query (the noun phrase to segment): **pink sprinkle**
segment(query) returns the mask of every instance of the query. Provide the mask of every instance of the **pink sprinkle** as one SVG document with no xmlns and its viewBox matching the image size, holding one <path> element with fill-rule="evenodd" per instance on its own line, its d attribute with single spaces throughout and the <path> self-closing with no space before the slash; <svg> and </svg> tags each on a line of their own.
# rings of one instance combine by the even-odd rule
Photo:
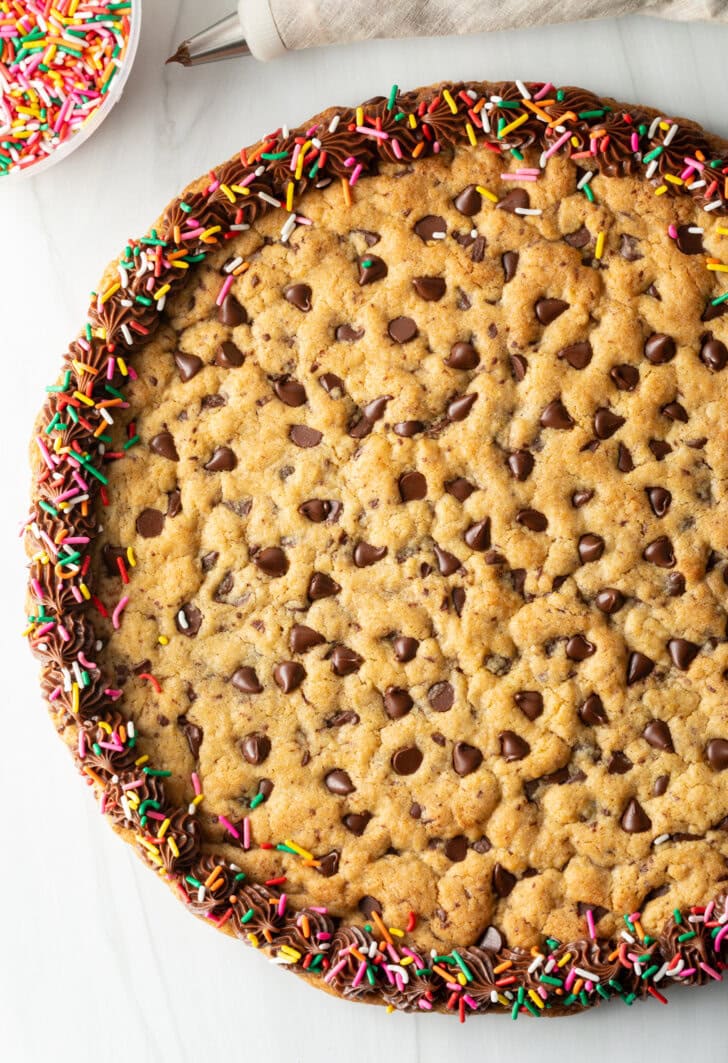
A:
<svg viewBox="0 0 728 1063">
<path fill-rule="evenodd" d="M 239 840 L 240 836 L 238 831 L 228 819 L 222 815 L 218 815 L 218 821 L 223 825 L 227 832 L 231 834 L 235 838 Z"/>
<path fill-rule="evenodd" d="M 216 300 L 216 304 L 218 307 L 222 305 L 233 283 L 234 278 L 232 274 L 229 274 L 221 287 L 220 291 Z"/>
<path fill-rule="evenodd" d="M 357 164 L 352 173 L 349 183 L 350 187 L 353 187 L 356 183 L 364 167 L 360 164 Z"/>
<path fill-rule="evenodd" d="M 478 1004 L 469 994 L 465 993 L 463 995 L 463 999 L 468 1006 L 473 1010 L 477 1010 Z"/>
<path fill-rule="evenodd" d="M 31 586 L 35 595 L 38 599 L 42 599 L 43 595 L 43 591 L 41 586 L 37 578 L 33 578 L 31 581 Z"/>
<path fill-rule="evenodd" d="M 551 82 L 547 82 L 533 97 L 534 100 L 537 101 L 544 98 L 553 88 L 553 84 Z"/>
<path fill-rule="evenodd" d="M 446 982 L 446 988 L 452 991 L 459 992 L 462 988 L 458 983 L 450 982 Z"/>
<path fill-rule="evenodd" d="M 668 234 L 673 240 L 677 239 L 678 234 L 676 228 L 674 224 L 670 224 L 668 227 Z"/>
<path fill-rule="evenodd" d="M 138 379 L 138 375 L 136 371 L 132 366 L 128 366 L 128 375 L 131 381 L 135 381 Z M 128 408 L 128 404 L 124 404 L 124 408 Z"/>
<path fill-rule="evenodd" d="M 639 136 L 635 130 L 631 135 L 631 149 L 634 154 L 639 150 Z"/>
<path fill-rule="evenodd" d="M 159 812 L 152 810 L 147 810 L 145 814 L 147 817 L 156 821 L 163 822 L 167 818 L 164 813 Z"/>
<path fill-rule="evenodd" d="M 565 980 L 564 987 L 567 991 L 570 991 L 577 977 L 576 972 L 573 967 L 569 972 Z"/>
<path fill-rule="evenodd" d="M 593 915 L 593 911 L 589 908 L 586 912 L 586 919 L 589 935 L 592 940 L 596 940 L 596 932 Z"/>
<path fill-rule="evenodd" d="M 66 642 L 70 641 L 71 637 L 64 625 L 63 626 L 59 621 L 58 626 L 58 631 L 63 641 Z"/>
<path fill-rule="evenodd" d="M 547 159 L 551 158 L 559 149 L 562 146 L 568 141 L 571 135 L 571 131 L 566 131 L 563 135 L 558 138 L 551 147 L 544 152 L 544 158 Z"/>
<path fill-rule="evenodd" d="M 51 693 L 48 697 L 48 701 L 53 701 L 57 700 L 60 696 L 62 692 L 61 686 L 57 686 Z"/>
<path fill-rule="evenodd" d="M 287 902 L 287 895 L 283 892 L 280 897 L 278 906 L 277 911 L 279 917 L 282 917 L 285 913 L 286 906 Z"/>
<path fill-rule="evenodd" d="M 695 171 L 693 166 L 690 165 L 685 167 L 683 171 L 679 174 L 681 180 L 685 181 L 692 176 Z"/>
<path fill-rule="evenodd" d="M 246 816 L 243 822 L 243 846 L 245 850 L 249 850 L 251 843 L 251 833 L 250 818 Z"/>
<path fill-rule="evenodd" d="M 198 227 L 191 231 L 186 229 L 185 233 L 181 234 L 181 240 L 186 241 L 194 240 L 204 232 L 204 230 L 202 227 Z"/>
<path fill-rule="evenodd" d="M 106 688 L 103 693 L 112 700 L 116 700 L 122 695 L 123 691 L 118 689 L 110 688 Z"/>
<path fill-rule="evenodd" d="M 73 480 L 81 486 L 84 491 L 88 491 L 89 487 L 88 483 L 77 471 L 73 471 Z"/>
<path fill-rule="evenodd" d="M 40 450 L 44 460 L 51 470 L 55 467 L 54 466 L 49 453 L 42 439 L 38 436 L 36 439 L 37 444 Z"/>
<path fill-rule="evenodd" d="M 119 629 L 120 625 L 120 617 L 129 600 L 129 596 L 123 596 L 115 608 L 112 615 L 112 622 L 114 629 Z"/>
<path fill-rule="evenodd" d="M 548 1000 L 548 992 L 544 986 L 540 986 L 536 988 L 536 991 L 540 997 L 544 1000 Z"/>
<path fill-rule="evenodd" d="M 35 636 L 39 637 L 43 635 L 49 631 L 55 626 L 55 622 L 52 621 L 43 625 L 35 632 Z"/>
<path fill-rule="evenodd" d="M 713 944 L 714 951 L 717 953 L 720 951 L 723 941 L 728 933 L 728 923 L 722 927 L 722 928 L 716 937 Z"/>
<path fill-rule="evenodd" d="M 344 161 L 344 165 L 348 167 L 354 166 L 354 165 L 356 161 L 354 157 L 350 156 Z"/>
<path fill-rule="evenodd" d="M 398 140 L 396 137 L 391 139 L 391 144 L 393 153 L 397 159 L 402 159 L 402 151 Z"/>
<path fill-rule="evenodd" d="M 310 910 L 319 914 L 328 914 L 328 908 L 325 906 L 309 906 Z"/>
<path fill-rule="evenodd" d="M 332 981 L 335 976 L 343 970 L 348 960 L 344 958 L 334 965 L 324 977 L 324 981 L 328 982 Z"/>
<path fill-rule="evenodd" d="M 191 772 L 191 779 L 195 795 L 199 795 L 201 792 L 201 787 L 199 777 L 196 772 Z"/>
<path fill-rule="evenodd" d="M 433 144 L 433 154 L 439 154 L 441 147 L 439 141 L 435 141 Z"/>
<path fill-rule="evenodd" d="M 704 163 L 691 157 L 686 156 L 684 160 L 687 165 L 702 172 L 705 167 Z"/>
<path fill-rule="evenodd" d="M 106 375 L 108 380 L 113 379 L 115 368 L 115 359 L 113 356 L 109 356 L 107 363 L 107 368 Z"/>
<path fill-rule="evenodd" d="M 99 742 L 98 744 L 100 748 L 108 749 L 117 752 L 123 751 L 123 746 L 117 741 L 116 743 L 112 742 Z"/>
<path fill-rule="evenodd" d="M 355 988 L 360 984 L 363 978 L 366 971 L 367 965 L 366 961 L 362 961 L 352 982 L 352 987 Z"/>
<path fill-rule="evenodd" d="M 100 805 L 100 810 L 101 814 L 104 814 L 106 809 L 107 796 L 107 792 L 104 791 L 101 798 Z"/>
<path fill-rule="evenodd" d="M 718 972 L 712 967 L 702 962 L 699 963 L 700 968 L 706 972 L 710 977 L 717 981 L 722 981 L 722 975 Z"/>
<path fill-rule="evenodd" d="M 536 175 L 516 173 L 502 173 L 500 176 L 501 180 L 508 181 L 515 181 L 534 182 L 539 179 Z"/>
<path fill-rule="evenodd" d="M 83 597 L 80 591 L 75 585 L 71 585 L 71 592 L 76 602 L 80 604 L 83 600 Z"/>
<path fill-rule="evenodd" d="M 84 759 L 86 754 L 86 740 L 85 731 L 79 729 L 78 744 L 78 754 L 80 759 Z"/>
<path fill-rule="evenodd" d="M 289 168 L 291 172 L 295 172 L 296 168 L 297 161 L 301 150 L 301 145 L 297 143 L 291 157 L 290 167 Z"/>
<path fill-rule="evenodd" d="M 122 790 L 125 791 L 131 789 L 136 789 L 141 787 L 145 784 L 145 779 L 141 778 L 137 780 L 129 783 L 122 784 Z"/>
<path fill-rule="evenodd" d="M 696 968 L 691 968 L 685 969 L 679 972 L 679 977 L 686 977 L 694 975 L 696 972 Z"/>
<path fill-rule="evenodd" d="M 395 964 L 400 964 L 400 957 L 396 951 L 393 945 L 388 943 L 387 946 L 387 951 Z"/>
<path fill-rule="evenodd" d="M 363 135 L 372 137 L 381 140 L 389 140 L 389 134 L 382 130 L 378 130 L 370 127 L 359 126 L 355 128 L 357 132 Z"/>
<path fill-rule="evenodd" d="M 418 1002 L 418 1006 L 423 1010 L 432 1010 L 432 1003 L 424 998 L 421 998 Z"/>
<path fill-rule="evenodd" d="M 78 656 L 78 660 L 82 667 L 86 669 L 96 669 L 96 663 L 88 660 L 83 652 L 79 652 Z"/>
</svg>

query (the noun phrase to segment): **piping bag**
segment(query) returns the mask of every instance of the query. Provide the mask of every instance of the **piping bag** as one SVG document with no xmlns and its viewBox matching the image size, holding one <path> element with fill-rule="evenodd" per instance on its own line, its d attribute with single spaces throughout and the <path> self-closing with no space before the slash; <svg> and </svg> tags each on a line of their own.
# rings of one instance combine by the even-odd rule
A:
<svg viewBox="0 0 728 1063">
<path fill-rule="evenodd" d="M 247 54 L 265 62 L 279 57 L 288 51 L 369 39 L 452 36 L 531 27 L 544 24 L 612 17 L 633 13 L 654 15 L 675 20 L 727 21 L 728 17 L 728 0 L 554 0 L 550 3 L 535 3 L 531 0 L 369 0 L 239 0 L 237 10 L 184 42 L 167 61 L 190 66 Z"/>
</svg>

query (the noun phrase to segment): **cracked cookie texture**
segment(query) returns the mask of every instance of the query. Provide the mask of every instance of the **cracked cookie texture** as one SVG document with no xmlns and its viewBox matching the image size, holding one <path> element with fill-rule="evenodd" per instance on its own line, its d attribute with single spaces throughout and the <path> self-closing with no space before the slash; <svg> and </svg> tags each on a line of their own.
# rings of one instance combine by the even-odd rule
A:
<svg viewBox="0 0 728 1063">
<path fill-rule="evenodd" d="M 82 335 L 43 414 L 33 461 L 38 477 L 28 534 L 32 562 L 30 639 L 44 661 L 44 688 L 58 724 L 115 824 L 194 909 L 331 990 L 404 1008 L 566 1013 L 610 995 L 660 994 L 660 983 L 721 979 L 728 870 L 728 540 L 726 532 L 728 353 L 719 268 L 725 245 L 722 147 L 695 127 L 569 89 L 517 84 L 441 87 L 324 114 L 298 131 L 280 130 L 187 191 L 105 277 Z"/>
</svg>

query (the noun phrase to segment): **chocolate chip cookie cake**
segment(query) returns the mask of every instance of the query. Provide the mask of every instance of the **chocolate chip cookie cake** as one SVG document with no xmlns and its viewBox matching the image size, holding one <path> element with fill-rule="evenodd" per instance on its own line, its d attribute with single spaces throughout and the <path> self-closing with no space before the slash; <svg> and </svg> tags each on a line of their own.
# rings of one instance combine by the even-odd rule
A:
<svg viewBox="0 0 728 1063">
<path fill-rule="evenodd" d="M 565 1016 L 611 998 L 668 1002 L 673 986 L 721 981 L 728 964 L 728 638 L 728 144 L 689 122 L 568 87 L 519 82 L 444 84 L 328 110 L 295 129 L 282 126 L 190 186 L 105 272 L 38 419 L 32 450 L 34 492 L 25 532 L 30 558 L 28 640 L 42 663 L 42 689 L 54 722 L 109 821 L 192 912 L 329 992 L 402 1010 Z"/>
</svg>

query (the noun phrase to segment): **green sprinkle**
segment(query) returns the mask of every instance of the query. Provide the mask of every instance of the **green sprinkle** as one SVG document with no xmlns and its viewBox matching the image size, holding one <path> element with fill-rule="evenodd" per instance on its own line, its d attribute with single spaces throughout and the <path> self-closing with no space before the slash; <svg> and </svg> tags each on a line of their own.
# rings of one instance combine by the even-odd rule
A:
<svg viewBox="0 0 728 1063">
<path fill-rule="evenodd" d="M 254 916 L 254 910 L 250 907 L 246 912 L 241 918 L 241 923 L 246 924 L 250 922 Z"/>
<path fill-rule="evenodd" d="M 595 109 L 597 110 L 583 111 L 577 113 L 577 117 L 580 119 L 597 118 L 601 117 L 607 112 L 603 109 Z"/>
<path fill-rule="evenodd" d="M 193 876 L 189 875 L 184 878 L 186 882 L 194 887 L 199 889 L 203 884 Z"/>
<path fill-rule="evenodd" d="M 415 969 L 415 973 L 419 976 L 423 976 L 432 974 L 432 968 L 418 968 L 420 969 Z"/>
<path fill-rule="evenodd" d="M 153 300 L 145 296 L 139 295 L 135 295 L 135 301 L 145 306 L 150 307 L 153 305 Z"/>
<path fill-rule="evenodd" d="M 367 978 L 370 984 L 370 985 L 374 986 L 376 983 L 375 977 L 371 965 L 367 964 L 366 972 Z"/>
<path fill-rule="evenodd" d="M 682 925 L 683 921 L 682 913 L 678 907 L 673 910 L 673 916 L 674 920 L 677 925 Z"/>
<path fill-rule="evenodd" d="M 560 942 L 556 939 L 552 938 L 547 938 L 546 943 L 552 951 L 560 946 Z"/>
<path fill-rule="evenodd" d="M 68 406 L 68 412 L 69 416 L 74 423 L 77 424 L 79 423 L 79 415 L 76 409 L 72 406 Z"/>
<path fill-rule="evenodd" d="M 289 154 L 286 150 L 281 152 L 273 153 L 262 153 L 260 157 L 265 160 L 270 161 L 275 161 L 287 158 Z"/>
<path fill-rule="evenodd" d="M 239 873 L 235 875 L 234 880 L 236 882 L 242 881 L 246 878 L 246 874 L 242 872 L 239 872 Z"/>
<path fill-rule="evenodd" d="M 469 969 L 457 951 L 453 950 L 452 957 L 461 970 L 466 979 L 467 983 L 473 981 L 473 976 Z"/>
<path fill-rule="evenodd" d="M 679 943 L 682 943 L 693 939 L 697 936 L 696 932 L 687 932 L 680 935 L 677 939 Z"/>
<path fill-rule="evenodd" d="M 582 190 L 589 201 L 593 203 L 595 199 L 594 194 L 591 188 L 589 182 L 582 187 Z"/>
<path fill-rule="evenodd" d="M 565 1006 L 571 1006 L 575 1002 L 577 998 L 575 994 L 570 993 L 563 1001 Z"/>
<path fill-rule="evenodd" d="M 142 768 L 144 774 L 148 776 L 159 777 L 170 777 L 172 773 L 170 770 L 153 769 L 146 766 Z"/>
<path fill-rule="evenodd" d="M 660 145 L 651 152 L 643 156 L 643 163 L 648 163 L 657 158 L 663 151 L 663 147 Z"/>
<path fill-rule="evenodd" d="M 627 1006 L 631 1006 L 636 998 L 636 993 L 630 993 L 622 998 Z"/>
<path fill-rule="evenodd" d="M 515 148 L 511 148 L 510 150 L 513 157 L 520 161 L 523 161 L 524 157 L 519 150 Z"/>
<path fill-rule="evenodd" d="M 610 995 L 605 987 L 600 984 L 596 984 L 596 989 L 597 993 L 605 999 L 610 999 Z"/>
<path fill-rule="evenodd" d="M 309 971 L 313 970 L 319 967 L 323 960 L 323 953 L 318 953 L 314 959 L 311 963 L 308 968 Z"/>
<path fill-rule="evenodd" d="M 517 1000 L 513 1005 L 511 1011 L 511 1017 L 513 1021 L 517 1020 L 520 1010 L 520 1005 Z"/>
<path fill-rule="evenodd" d="M 361 264 L 362 268 L 367 269 L 371 267 L 373 263 L 372 259 L 368 258 L 363 260 L 362 260 Z"/>
<path fill-rule="evenodd" d="M 188 214 L 191 213 L 193 208 L 184 202 L 180 202 L 179 207 L 183 212 Z"/>
<path fill-rule="evenodd" d="M 113 395 L 113 396 L 122 400 L 125 400 L 125 397 L 122 392 L 108 384 L 106 384 L 105 389 L 108 393 Z"/>
<path fill-rule="evenodd" d="M 513 101 L 501 100 L 497 105 L 499 109 L 514 110 L 520 109 L 521 105 L 521 101 Z"/>
<path fill-rule="evenodd" d="M 393 84 L 390 91 L 387 104 L 387 110 L 391 111 L 394 107 L 398 91 L 399 88 L 397 84 Z"/>
<path fill-rule="evenodd" d="M 123 446 L 124 451 L 128 450 L 139 442 L 140 442 L 140 437 L 137 433 L 127 441 Z"/>
<path fill-rule="evenodd" d="M 646 980 L 652 977 L 659 969 L 659 965 L 652 965 L 647 969 L 643 972 L 641 976 L 642 980 Z"/>
<path fill-rule="evenodd" d="M 276 844 L 276 850 L 289 853 L 293 855 L 297 855 L 294 849 L 291 848 L 283 843 Z"/>
<path fill-rule="evenodd" d="M 96 756 L 101 756 L 101 747 L 97 744 L 99 743 L 93 743 L 93 744 L 92 748 Z"/>
<path fill-rule="evenodd" d="M 552 986 L 559 987 L 563 987 L 563 980 L 553 977 L 549 975 L 543 974 L 540 978 L 541 982 Z"/>
<path fill-rule="evenodd" d="M 589 1004 L 589 999 L 587 994 L 585 990 L 582 990 L 579 995 L 579 999 L 582 1004 L 582 1006 L 586 1008 Z"/>
<path fill-rule="evenodd" d="M 711 300 L 711 305 L 714 306 L 720 305 L 725 302 L 728 298 L 728 290 L 725 293 L 713 300 Z"/>
<path fill-rule="evenodd" d="M 507 124 L 504 118 L 500 117 L 498 121 L 497 139 L 501 139 L 502 135 L 502 131 L 506 126 Z"/>
<path fill-rule="evenodd" d="M 250 803 L 250 809 L 252 810 L 258 807 L 265 799 L 265 795 L 262 793 L 258 793 L 253 798 Z"/>
<path fill-rule="evenodd" d="M 534 1017 L 539 1017 L 540 1013 L 539 1009 L 528 999 L 524 999 L 524 1005 Z"/>
</svg>

